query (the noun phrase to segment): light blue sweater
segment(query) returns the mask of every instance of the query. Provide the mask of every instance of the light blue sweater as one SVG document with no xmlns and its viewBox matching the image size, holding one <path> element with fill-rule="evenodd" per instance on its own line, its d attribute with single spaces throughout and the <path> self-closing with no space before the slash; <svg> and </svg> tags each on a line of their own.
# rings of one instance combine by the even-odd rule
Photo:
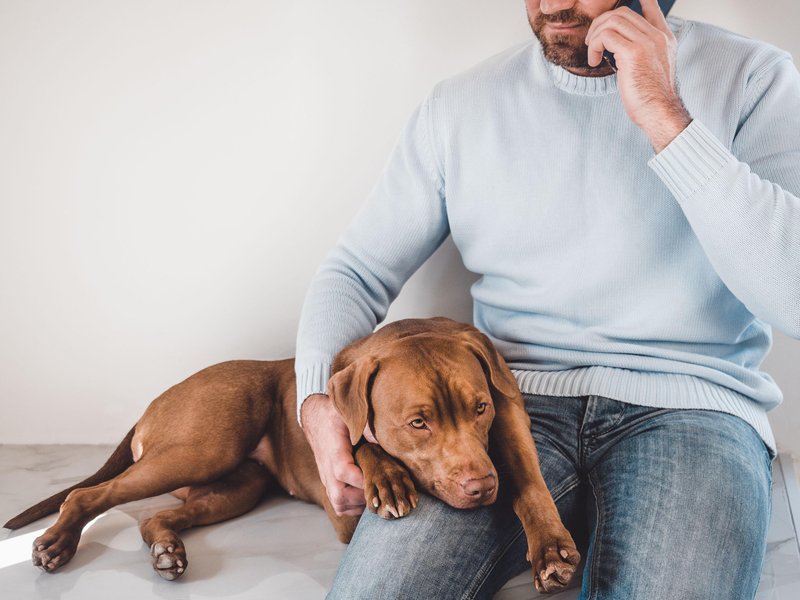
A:
<svg viewBox="0 0 800 600">
<path fill-rule="evenodd" d="M 373 331 L 408 278 L 450 234 L 469 270 L 482 276 L 473 287 L 474 324 L 489 335 L 511 367 L 524 393 L 576 396 L 596 394 L 643 406 L 715 410 L 737 415 L 752 425 L 772 450 L 776 446 L 765 414 L 783 399 L 779 388 L 759 367 L 771 345 L 771 325 L 800 339 L 800 76 L 787 52 L 709 25 L 673 17 L 667 19 L 679 43 L 677 70 L 680 96 L 694 121 L 657 156 L 646 136 L 627 116 L 618 94 L 616 77 L 582 78 L 545 61 L 538 40 L 512 48 L 437 86 L 411 117 L 374 191 L 314 277 L 303 308 L 297 343 L 298 408 L 307 395 L 324 392 L 333 356 L 346 344 Z"/>
</svg>

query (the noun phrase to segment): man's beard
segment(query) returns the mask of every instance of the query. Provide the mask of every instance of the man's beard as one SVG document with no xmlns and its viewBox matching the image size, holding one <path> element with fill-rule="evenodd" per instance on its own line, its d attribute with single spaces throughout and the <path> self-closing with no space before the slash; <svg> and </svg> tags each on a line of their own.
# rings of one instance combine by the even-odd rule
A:
<svg viewBox="0 0 800 600">
<path fill-rule="evenodd" d="M 532 20 L 528 14 L 529 23 L 534 33 L 541 43 L 545 58 L 550 62 L 562 67 L 586 69 L 592 69 L 588 62 L 588 47 L 581 36 L 576 35 L 574 31 L 567 34 L 554 33 L 552 29 L 545 31 L 545 24 L 550 23 L 557 24 L 562 23 L 567 24 L 576 23 L 587 28 L 592 23 L 592 19 L 577 12 L 573 9 L 569 9 L 548 15 L 540 13 Z"/>
</svg>

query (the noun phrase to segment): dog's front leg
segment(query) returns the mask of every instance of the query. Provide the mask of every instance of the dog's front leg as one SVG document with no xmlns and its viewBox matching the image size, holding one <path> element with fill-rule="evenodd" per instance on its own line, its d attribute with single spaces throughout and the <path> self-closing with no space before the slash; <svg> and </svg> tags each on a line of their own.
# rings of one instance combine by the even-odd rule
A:
<svg viewBox="0 0 800 600">
<path fill-rule="evenodd" d="M 357 448 L 355 455 L 355 461 L 362 470 L 364 477 L 364 489 L 366 504 L 370 511 L 386 519 L 393 519 L 405 516 L 416 506 L 418 499 L 416 489 L 407 469 L 388 454 L 377 444 L 365 443 Z"/>
<path fill-rule="evenodd" d="M 528 541 L 528 561 L 531 562 L 536 589 L 541 592 L 552 592 L 563 588 L 569 583 L 580 560 L 580 555 L 570 534 L 564 526 L 552 497 L 541 474 L 537 453 L 530 431 L 530 421 L 521 398 L 513 400 L 505 399 L 495 404 L 496 415 L 490 432 L 492 449 L 497 458 L 496 465 L 506 475 L 505 484 L 509 486 L 514 510 L 523 525 Z"/>
</svg>

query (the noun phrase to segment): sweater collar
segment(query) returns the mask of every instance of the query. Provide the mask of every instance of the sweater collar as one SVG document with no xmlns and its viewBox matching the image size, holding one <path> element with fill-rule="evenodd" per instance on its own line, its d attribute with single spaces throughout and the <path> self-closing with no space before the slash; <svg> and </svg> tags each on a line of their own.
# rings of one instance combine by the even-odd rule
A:
<svg viewBox="0 0 800 600">
<path fill-rule="evenodd" d="M 574 74 L 561 67 L 546 60 L 539 45 L 538 51 L 542 59 L 546 64 L 552 80 L 555 86 L 569 93 L 578 95 L 589 96 L 601 96 L 611 94 L 617 92 L 617 77 L 616 73 L 602 77 L 587 77 Z"/>
<path fill-rule="evenodd" d="M 602 77 L 588 77 L 576 75 L 549 61 L 545 58 L 542 46 L 538 39 L 534 36 L 531 46 L 535 61 L 544 66 L 553 84 L 558 88 L 571 94 L 586 96 L 601 96 L 613 94 L 617 91 L 617 73 Z"/>
</svg>

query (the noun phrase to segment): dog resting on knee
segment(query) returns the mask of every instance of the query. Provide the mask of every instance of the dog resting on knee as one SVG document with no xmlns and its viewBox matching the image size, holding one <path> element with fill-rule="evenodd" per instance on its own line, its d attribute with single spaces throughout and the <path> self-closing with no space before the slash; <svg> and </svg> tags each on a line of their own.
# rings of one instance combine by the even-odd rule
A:
<svg viewBox="0 0 800 600">
<path fill-rule="evenodd" d="M 442 318 L 394 322 L 345 348 L 335 359 L 328 391 L 347 425 L 353 445 L 358 444 L 367 423 L 379 444 L 363 443 L 355 449 L 355 461 L 363 471 L 366 507 L 387 519 L 405 517 L 417 504 L 417 488 L 457 508 L 469 509 L 494 503 L 499 490 L 498 474 L 488 452 L 505 473 L 503 483 L 526 534 L 535 585 L 540 592 L 562 589 L 573 575 L 580 558 L 541 475 L 522 396 L 509 369 L 488 338 L 473 327 Z M 156 398 L 98 473 L 25 511 L 4 525 L 14 530 L 60 509 L 57 522 L 33 542 L 33 564 L 51 573 L 68 562 L 76 552 L 82 529 L 91 519 L 119 504 L 170 492 L 185 502 L 181 507 L 159 512 L 139 524 L 156 572 L 165 579 L 178 579 L 189 565 L 179 531 L 222 521 L 251 511 L 269 489 L 279 486 L 292 495 L 324 507 L 341 542 L 348 543 L 359 517 L 335 515 L 319 476 L 314 456 L 296 419 L 296 391 L 293 359 L 277 361 L 229 361 L 201 370 Z"/>
</svg>

